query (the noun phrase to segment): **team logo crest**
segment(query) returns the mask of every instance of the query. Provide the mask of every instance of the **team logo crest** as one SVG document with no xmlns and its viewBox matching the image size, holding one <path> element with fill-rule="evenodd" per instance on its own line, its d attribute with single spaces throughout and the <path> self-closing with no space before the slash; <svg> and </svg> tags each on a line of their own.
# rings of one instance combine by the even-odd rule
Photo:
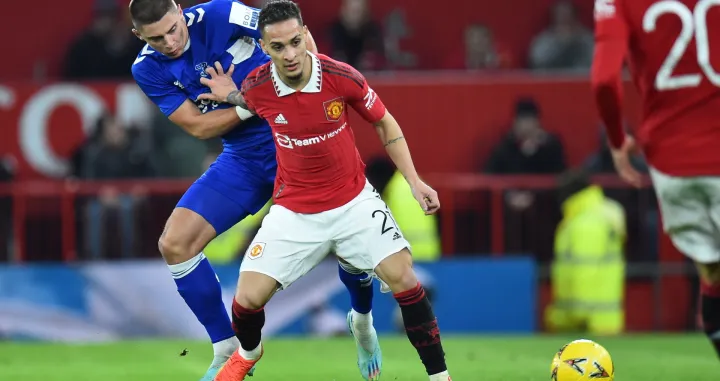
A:
<svg viewBox="0 0 720 381">
<path fill-rule="evenodd" d="M 201 77 L 208 77 L 206 70 L 208 66 L 208 64 L 207 62 L 203 62 L 195 65 L 195 70 L 199 73 Z"/>
<path fill-rule="evenodd" d="M 344 103 L 341 98 L 337 98 L 323 103 L 327 119 L 330 121 L 335 122 L 339 121 L 344 111 Z"/>
<path fill-rule="evenodd" d="M 248 249 L 246 256 L 250 259 L 255 259 L 260 258 L 263 254 L 265 246 L 265 243 L 259 242 L 254 244 Z"/>
</svg>

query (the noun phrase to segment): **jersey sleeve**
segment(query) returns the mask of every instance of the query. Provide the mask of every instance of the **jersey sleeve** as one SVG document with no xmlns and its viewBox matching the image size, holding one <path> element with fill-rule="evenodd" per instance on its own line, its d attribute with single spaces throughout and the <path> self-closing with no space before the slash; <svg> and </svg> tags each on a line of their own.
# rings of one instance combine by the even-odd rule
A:
<svg viewBox="0 0 720 381">
<path fill-rule="evenodd" d="M 207 12 L 210 20 L 215 27 L 219 27 L 225 30 L 229 39 L 238 39 L 244 37 L 250 37 L 254 39 L 261 39 L 258 27 L 259 16 L 260 10 L 246 5 L 240 1 L 232 0 L 215 0 L 207 4 Z"/>
<path fill-rule="evenodd" d="M 138 62 L 139 58 L 132 67 L 132 74 L 137 84 L 150 100 L 157 105 L 164 114 L 169 117 L 174 112 L 188 99 L 187 95 L 177 86 L 171 81 L 165 79 L 158 75 L 162 71 L 151 67 L 147 62 Z"/>
<path fill-rule="evenodd" d="M 383 118 L 386 112 L 386 107 L 378 95 L 368 84 L 364 76 L 350 65 L 343 65 L 342 68 L 337 69 L 341 91 L 349 105 L 364 119 L 371 124 L 375 124 Z"/>
<path fill-rule="evenodd" d="M 622 73 L 624 60 L 628 51 L 629 31 L 628 24 L 622 11 L 623 5 L 622 0 L 595 0 L 594 16 L 595 20 L 595 49 L 591 74 L 592 87 L 597 108 L 601 119 L 604 123 L 611 146 L 618 148 L 623 144 L 625 135 L 622 120 L 622 103 L 623 99 L 622 86 Z"/>
</svg>

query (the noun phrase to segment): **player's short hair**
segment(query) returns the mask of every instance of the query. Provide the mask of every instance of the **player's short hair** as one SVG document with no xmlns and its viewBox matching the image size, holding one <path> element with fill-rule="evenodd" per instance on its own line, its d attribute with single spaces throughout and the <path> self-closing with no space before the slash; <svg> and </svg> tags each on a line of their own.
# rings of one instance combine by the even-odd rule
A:
<svg viewBox="0 0 720 381">
<path fill-rule="evenodd" d="M 290 0 L 271 0 L 263 7 L 259 15 L 259 26 L 261 33 L 264 31 L 265 26 L 292 19 L 297 19 L 300 25 L 304 26 L 300 8 L 296 3 Z"/>
<path fill-rule="evenodd" d="M 146 25 L 152 24 L 159 21 L 170 11 L 176 9 L 176 5 L 174 0 L 132 0 L 129 6 L 131 18 L 133 23 L 136 28 Z"/>
</svg>

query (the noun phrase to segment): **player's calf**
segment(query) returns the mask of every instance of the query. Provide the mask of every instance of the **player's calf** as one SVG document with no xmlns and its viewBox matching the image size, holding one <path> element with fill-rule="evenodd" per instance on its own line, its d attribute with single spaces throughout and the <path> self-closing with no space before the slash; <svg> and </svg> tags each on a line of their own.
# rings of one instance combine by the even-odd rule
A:
<svg viewBox="0 0 720 381">
<path fill-rule="evenodd" d="M 247 376 L 253 374 L 255 366 L 264 353 L 261 342 L 261 331 L 265 322 L 265 314 L 264 307 L 278 287 L 277 281 L 269 276 L 257 272 L 240 270 L 241 272 L 232 306 L 232 328 L 240 343 L 240 347 L 220 370 L 215 377 L 213 381 L 242 381 Z"/>
<path fill-rule="evenodd" d="M 166 227 L 159 241 L 159 248 L 170 270 L 178 291 L 198 320 L 205 328 L 213 344 L 214 358 L 210 368 L 216 368 L 223 364 L 238 347 L 238 342 L 234 335 L 229 317 L 222 300 L 222 290 L 212 267 L 207 259 L 201 251 L 204 247 L 215 235 L 214 228 L 196 213 L 187 209 L 177 208 L 173 212 L 168 220 Z"/>
<path fill-rule="evenodd" d="M 704 331 L 710 340 L 714 347 L 719 357 L 720 355 L 720 263 L 706 265 L 704 264 L 698 264 L 701 281 L 701 313 Z"/>
<path fill-rule="evenodd" d="M 443 350 L 437 321 L 425 291 L 419 282 L 412 268 L 412 259 L 408 250 L 403 250 L 390 256 L 381 262 L 375 270 L 379 277 L 388 284 L 400 306 L 406 333 L 410 341 L 416 349 L 432 381 L 450 381 L 445 360 L 445 355 Z"/>
<path fill-rule="evenodd" d="M 276 280 L 264 274 L 250 271 L 243 271 L 240 276 L 236 293 L 232 306 L 232 327 L 236 336 L 240 342 L 239 354 L 246 360 L 255 360 L 259 358 L 262 352 L 261 344 L 261 331 L 265 322 L 264 307 L 278 288 L 278 284 Z"/>
</svg>

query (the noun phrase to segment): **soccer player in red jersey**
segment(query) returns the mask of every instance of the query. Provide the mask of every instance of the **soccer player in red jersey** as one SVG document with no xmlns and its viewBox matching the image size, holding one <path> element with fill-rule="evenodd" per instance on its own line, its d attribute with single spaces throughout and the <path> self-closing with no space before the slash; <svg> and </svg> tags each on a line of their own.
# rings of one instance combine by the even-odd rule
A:
<svg viewBox="0 0 720 381">
<path fill-rule="evenodd" d="M 348 105 L 357 111 L 362 118 L 374 125 L 390 157 L 409 183 L 418 202 L 428 215 L 435 213 L 440 206 L 436 192 L 419 179 L 400 127 L 362 75 L 349 65 L 306 51 L 306 29 L 303 24 L 299 6 L 290 0 L 270 1 L 260 12 L 261 47 L 272 57 L 272 62 L 259 67 L 248 75 L 239 93 L 234 83 L 221 73 L 209 68 L 210 79 L 202 80 L 213 92 L 202 97 L 232 103 L 246 108 L 270 122 L 276 145 L 278 166 L 272 206 L 243 261 L 232 309 L 233 325 L 241 346 L 216 377 L 216 381 L 240 381 L 262 356 L 261 331 L 265 320 L 263 308 L 276 290 L 285 288 L 311 270 L 331 251 L 355 268 L 375 274 L 389 286 L 400 306 L 408 338 L 417 350 L 431 381 L 449 381 L 437 321 L 427 297 L 413 270 L 409 244 L 402 235 L 386 205 L 365 178 L 364 165 L 357 150 L 348 118 Z M 369 379 L 375 380 L 379 374 L 371 373 Z"/>
<path fill-rule="evenodd" d="M 640 186 L 640 175 L 630 164 L 629 156 L 636 148 L 635 141 L 626 135 L 622 127 L 622 97 L 621 72 L 626 58 L 634 83 L 642 97 L 642 123 L 638 135 L 638 142 L 650 165 L 650 173 L 658 198 L 663 218 L 664 228 L 677 248 L 696 263 L 701 277 L 701 311 L 704 329 L 720 355 L 720 150 L 720 60 L 720 47 L 711 48 L 711 42 L 720 43 L 720 1 L 714 0 L 595 0 L 596 44 L 592 75 L 592 85 L 599 113 L 606 127 L 616 169 L 621 177 L 635 186 Z"/>
</svg>

